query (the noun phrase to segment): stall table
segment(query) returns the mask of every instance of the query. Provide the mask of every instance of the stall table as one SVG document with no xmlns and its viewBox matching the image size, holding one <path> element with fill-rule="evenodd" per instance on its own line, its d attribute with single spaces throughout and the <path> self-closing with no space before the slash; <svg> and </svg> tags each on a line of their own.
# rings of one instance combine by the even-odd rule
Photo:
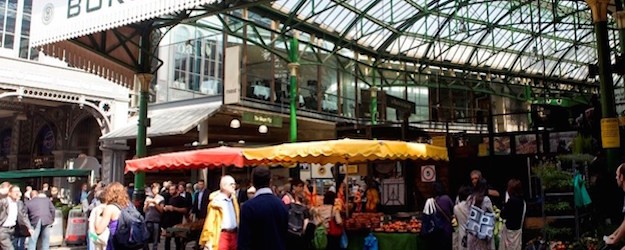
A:
<svg viewBox="0 0 625 250">
<path fill-rule="evenodd" d="M 191 223 L 179 224 L 173 227 L 165 229 L 166 235 L 176 238 L 182 239 L 183 246 L 186 250 L 187 243 L 195 241 L 194 248 L 192 249 L 200 249 L 197 242 L 200 236 L 204 222 L 204 220 L 199 220 Z"/>
<path fill-rule="evenodd" d="M 391 233 L 374 232 L 373 235 L 377 238 L 378 242 L 379 250 L 407 249 L 427 249 L 425 243 L 417 234 L 413 233 Z M 358 250 L 363 249 L 364 245 L 364 240 L 368 233 L 356 232 L 347 232 L 348 239 L 349 241 L 347 249 L 350 250 Z"/>
</svg>

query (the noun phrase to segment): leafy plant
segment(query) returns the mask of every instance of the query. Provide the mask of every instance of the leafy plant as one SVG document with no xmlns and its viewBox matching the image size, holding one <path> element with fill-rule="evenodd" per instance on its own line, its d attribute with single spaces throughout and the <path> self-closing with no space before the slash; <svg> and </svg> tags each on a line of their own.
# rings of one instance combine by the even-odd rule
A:
<svg viewBox="0 0 625 250">
<path fill-rule="evenodd" d="M 546 226 L 544 229 L 547 239 L 553 240 L 558 239 L 571 239 L 573 235 L 573 232 L 571 228 L 560 227 L 556 227 Z"/>
<path fill-rule="evenodd" d="M 539 177 L 545 189 L 550 189 L 563 190 L 572 188 L 572 177 L 570 173 L 561 170 L 556 166 L 552 163 L 542 163 L 532 169 L 534 173 Z"/>
<path fill-rule="evenodd" d="M 552 212 L 560 212 L 568 210 L 572 208 L 569 202 L 561 201 L 563 202 L 552 203 L 548 203 L 544 205 L 544 207 L 545 211 Z"/>
</svg>

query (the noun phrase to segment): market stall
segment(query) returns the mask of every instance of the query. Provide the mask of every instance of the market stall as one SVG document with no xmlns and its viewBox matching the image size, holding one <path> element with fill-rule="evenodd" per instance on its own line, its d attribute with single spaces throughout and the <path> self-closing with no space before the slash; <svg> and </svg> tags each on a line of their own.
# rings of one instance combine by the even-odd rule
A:
<svg viewBox="0 0 625 250">
<path fill-rule="evenodd" d="M 366 167 L 373 165 L 380 165 L 382 169 L 388 169 L 388 173 L 396 171 L 397 166 L 406 166 L 400 161 L 409 160 L 440 161 L 448 161 L 447 148 L 424 144 L 399 141 L 342 139 L 338 140 L 292 143 L 288 143 L 275 146 L 244 150 L 243 155 L 250 160 L 292 163 L 305 163 L 318 164 L 322 167 L 328 167 L 336 181 L 337 185 L 336 189 L 345 200 L 345 210 L 347 217 L 356 205 L 350 203 L 361 199 L 368 200 L 363 211 L 377 211 L 377 206 L 370 204 L 372 199 L 379 203 L 381 199 L 386 199 L 385 195 L 398 197 L 406 194 L 400 192 L 407 183 L 404 178 L 390 178 L 379 182 L 384 186 L 371 194 L 368 189 L 365 195 L 358 194 L 356 198 L 350 195 L 349 182 L 349 175 L 359 173 L 359 165 Z M 424 243 L 418 236 L 421 229 L 421 223 L 419 219 L 419 213 L 403 214 L 361 213 L 355 213 L 345 221 L 345 227 L 349 240 L 348 249 L 362 249 L 365 237 L 371 233 L 377 238 L 379 249 L 425 249 Z M 357 169 L 350 172 L 351 166 Z M 385 191 L 380 194 L 380 189 Z M 394 204 L 389 200 L 388 204 Z M 407 182 L 416 185 L 411 181 Z M 338 176 L 343 174 L 343 178 Z"/>
<path fill-rule="evenodd" d="M 390 165 L 389 170 L 406 160 L 448 161 L 447 148 L 425 144 L 396 141 L 348 139 L 339 140 L 287 143 L 273 146 L 254 148 L 238 148 L 222 147 L 164 154 L 133 160 L 127 161 L 126 171 L 153 171 L 168 170 L 213 169 L 230 167 L 241 168 L 245 166 L 254 166 L 272 164 L 292 165 L 302 163 L 332 165 L 330 172 L 335 181 L 337 193 L 345 203 L 345 212 L 348 218 L 345 223 L 349 241 L 349 249 L 361 249 L 365 238 L 370 232 L 377 238 L 380 249 L 408 249 L 424 249 L 423 243 L 418 235 L 421 227 L 418 213 L 413 213 L 408 216 L 387 215 L 378 213 L 355 213 L 350 216 L 353 205 L 354 196 L 348 188 L 349 184 L 346 177 L 358 173 L 350 170 L 354 165 L 375 163 Z M 172 234 L 187 239 L 194 234 L 193 225 L 179 225 L 166 231 Z M 380 182 L 387 189 L 399 188 L 406 185 L 404 181 L 384 180 Z M 370 202 L 380 202 L 380 198 L 395 191 L 370 196 L 368 189 L 363 200 Z M 377 207 L 368 205 L 362 212 L 375 212 Z"/>
</svg>

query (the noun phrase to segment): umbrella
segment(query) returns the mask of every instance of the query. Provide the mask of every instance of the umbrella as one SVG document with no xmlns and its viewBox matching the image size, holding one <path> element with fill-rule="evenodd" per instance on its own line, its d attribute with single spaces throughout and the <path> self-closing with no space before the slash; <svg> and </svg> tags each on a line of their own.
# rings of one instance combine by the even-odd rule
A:
<svg viewBox="0 0 625 250">
<path fill-rule="evenodd" d="M 210 169 L 231 166 L 242 168 L 247 162 L 243 156 L 242 152 L 243 148 L 227 147 L 223 146 L 214 148 L 168 153 L 132 160 L 126 160 L 125 172 L 147 171 L 174 170 L 199 169 L 206 168 Z"/>
<path fill-rule="evenodd" d="M 337 140 L 289 143 L 273 146 L 250 149 L 244 149 L 243 154 L 249 160 L 258 161 L 315 163 L 321 164 L 336 163 L 350 164 L 381 160 L 431 159 L 448 161 L 447 148 L 434 146 L 427 144 L 398 141 L 376 140 L 350 139 Z"/>
</svg>

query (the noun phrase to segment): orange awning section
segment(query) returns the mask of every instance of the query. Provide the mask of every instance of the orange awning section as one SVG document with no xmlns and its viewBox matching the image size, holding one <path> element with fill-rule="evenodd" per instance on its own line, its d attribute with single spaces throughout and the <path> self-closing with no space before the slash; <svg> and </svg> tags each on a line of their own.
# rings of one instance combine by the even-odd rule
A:
<svg viewBox="0 0 625 250">
<path fill-rule="evenodd" d="M 242 153 L 243 148 L 229 147 L 218 147 L 214 148 L 177 152 L 161 154 L 143 158 L 131 160 L 126 160 L 125 172 L 134 172 L 138 171 L 147 172 L 165 170 L 177 170 L 200 169 L 206 168 L 211 169 L 232 166 L 241 168 L 246 165 L 246 160 Z"/>
<path fill-rule="evenodd" d="M 340 140 L 320 141 L 293 143 L 287 143 L 275 146 L 266 147 L 251 149 L 245 149 L 243 153 L 246 159 L 250 160 L 261 161 L 291 163 L 309 163 L 328 164 L 341 163 L 345 164 L 362 163 L 371 161 L 388 160 L 424 159 L 443 160 L 448 161 L 447 148 L 434 146 L 427 144 L 398 141 L 376 140 L 348 139 L 342 139 Z"/>
</svg>

